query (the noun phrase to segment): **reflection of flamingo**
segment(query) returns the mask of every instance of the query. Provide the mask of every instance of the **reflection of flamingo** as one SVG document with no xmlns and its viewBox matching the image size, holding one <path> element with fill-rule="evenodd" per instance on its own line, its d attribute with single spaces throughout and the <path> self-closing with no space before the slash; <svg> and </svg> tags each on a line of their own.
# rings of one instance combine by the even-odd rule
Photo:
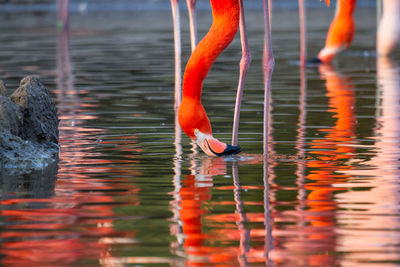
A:
<svg viewBox="0 0 400 267">
<path fill-rule="evenodd" d="M 345 171 L 346 175 L 354 176 L 354 184 L 351 179 L 345 186 L 352 188 L 366 188 L 362 190 L 347 190 L 337 195 L 340 212 L 337 218 L 338 224 L 344 226 L 338 229 L 339 243 L 338 251 L 344 252 L 343 266 L 350 266 L 365 261 L 364 255 L 368 254 L 368 261 L 374 265 L 379 262 L 398 262 L 400 258 L 398 245 L 399 235 L 397 231 L 400 227 L 400 221 L 398 215 L 399 192 L 400 188 L 398 180 L 400 175 L 400 114 L 400 68 L 394 61 L 387 57 L 379 57 L 377 63 L 377 112 L 374 137 L 376 141 L 373 146 L 374 156 L 368 161 L 363 163 L 364 167 Z M 362 177 L 362 183 L 359 182 Z"/>
<path fill-rule="evenodd" d="M 351 44 L 355 30 L 353 15 L 356 4 L 356 0 L 338 0 L 335 17 L 331 24 L 326 40 L 325 47 L 320 51 L 316 60 L 327 63 L 332 61 L 338 53 L 346 49 Z M 394 49 L 399 40 L 400 32 L 400 0 L 383 0 L 383 13 L 379 25 L 377 35 L 377 53 L 382 56 L 388 56 Z"/>
<path fill-rule="evenodd" d="M 274 246 L 273 255 L 279 255 L 282 260 L 288 261 L 287 266 L 338 266 L 337 258 L 329 252 L 336 251 L 336 220 L 338 203 L 335 201 L 334 194 L 344 188 L 338 185 L 350 177 L 336 172 L 349 170 L 353 167 L 342 163 L 351 161 L 355 155 L 354 141 L 356 118 L 354 111 L 351 107 L 355 105 L 355 92 L 350 79 L 335 72 L 331 65 L 321 65 L 319 71 L 326 80 L 327 94 L 329 101 L 329 111 L 332 118 L 336 119 L 335 125 L 329 128 L 320 129 L 319 132 L 325 134 L 324 138 L 314 139 L 309 146 L 310 152 L 314 157 L 303 160 L 306 153 L 305 148 L 306 144 L 304 123 L 305 119 L 305 95 L 301 95 L 298 140 L 297 148 L 300 159 L 296 171 L 298 188 L 298 203 L 295 211 L 281 211 L 274 209 L 273 219 L 280 222 L 285 216 L 295 215 L 295 224 L 283 228 L 274 226 L 272 233 L 274 237 Z M 302 84 L 302 94 L 304 94 L 306 84 Z M 286 238 L 293 235 L 293 238 Z"/>
<path fill-rule="evenodd" d="M 307 246 L 313 246 L 317 241 L 320 247 L 309 258 L 309 265 L 316 266 L 330 266 L 335 265 L 335 258 L 329 255 L 320 255 L 320 251 L 325 251 L 334 250 L 335 244 L 334 222 L 337 203 L 332 198 L 333 192 L 344 189 L 334 185 L 345 180 L 348 176 L 335 173 L 338 171 L 347 170 L 353 167 L 344 165 L 340 162 L 349 160 L 353 158 L 355 149 L 350 145 L 354 140 L 356 119 L 353 109 L 348 107 L 353 107 L 355 103 L 355 93 L 350 79 L 341 75 L 337 74 L 331 66 L 321 65 L 319 70 L 325 77 L 330 110 L 337 119 L 335 126 L 326 131 L 326 129 L 320 130 L 327 133 L 325 139 L 317 139 L 313 140 L 312 148 L 318 150 L 310 153 L 319 155 L 306 163 L 307 167 L 316 168 L 305 177 L 311 181 L 305 184 L 305 189 L 310 191 L 307 197 L 306 203 L 308 208 L 306 219 L 311 223 L 312 230 L 308 238 Z"/>
<path fill-rule="evenodd" d="M 109 185 L 110 180 L 97 177 L 100 172 L 119 172 L 123 178 L 134 175 L 131 169 L 127 170 L 114 168 L 116 162 L 101 159 L 102 154 L 92 151 L 95 144 L 94 140 L 88 140 L 93 132 L 100 133 L 101 129 L 83 127 L 82 121 L 93 118 L 83 114 L 85 110 L 84 104 L 80 98 L 79 93 L 74 87 L 72 66 L 70 58 L 68 25 L 64 24 L 59 33 L 57 47 L 57 97 L 60 114 L 60 146 L 61 146 L 58 178 L 52 197 L 30 198 L 2 199 L 0 203 L 5 224 L 0 235 L 1 243 L 0 251 L 1 257 L 0 266 L 56 266 L 62 262 L 66 265 L 77 264 L 84 262 L 98 261 L 103 264 L 112 260 L 111 247 L 122 243 L 132 242 L 136 232 L 116 230 L 113 224 L 117 214 L 109 203 L 116 203 L 115 198 L 124 199 L 118 206 L 134 206 L 140 204 L 137 195 L 139 188 L 135 185 L 127 183 L 125 178 L 111 179 L 119 185 Z"/>
<path fill-rule="evenodd" d="M 173 234 L 177 236 L 177 241 L 172 244 L 175 253 L 185 257 L 185 266 L 201 266 L 212 264 L 222 265 L 228 262 L 235 266 L 244 266 L 248 263 L 258 263 L 270 261 L 265 249 L 271 250 L 271 235 L 266 234 L 262 229 L 251 231 L 248 227 L 247 222 L 257 223 L 266 220 L 266 227 L 271 227 L 269 213 L 266 218 L 262 212 L 245 213 L 245 205 L 261 205 L 261 203 L 250 201 L 242 201 L 241 196 L 242 190 L 264 190 L 268 191 L 268 187 L 258 186 L 240 186 L 239 179 L 238 164 L 243 162 L 233 162 L 232 173 L 234 186 L 220 186 L 214 185 L 214 176 L 227 175 L 227 162 L 222 158 L 207 157 L 200 161 L 192 160 L 192 174 L 183 176 L 181 184 L 175 184 L 174 199 L 171 203 L 174 214 L 174 219 L 177 223 L 171 229 Z M 221 192 L 234 189 L 234 201 L 219 201 L 213 197 L 214 192 Z M 220 208 L 228 210 L 230 206 L 235 207 L 235 211 L 230 211 L 223 213 L 213 211 Z M 265 247 L 260 245 L 264 239 L 266 243 Z M 259 161 L 254 162 L 249 163 L 260 163 Z M 224 243 L 224 246 L 217 245 Z"/>
</svg>

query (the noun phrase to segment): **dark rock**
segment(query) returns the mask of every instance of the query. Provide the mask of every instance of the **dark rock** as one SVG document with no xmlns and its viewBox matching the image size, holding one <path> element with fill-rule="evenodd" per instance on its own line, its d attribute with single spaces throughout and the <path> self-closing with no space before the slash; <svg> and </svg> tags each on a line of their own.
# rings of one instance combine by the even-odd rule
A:
<svg viewBox="0 0 400 267">
<path fill-rule="evenodd" d="M 0 81 L 0 95 L 5 95 L 3 96 L 7 95 L 7 91 L 3 81 L 1 79 Z"/>
<path fill-rule="evenodd" d="M 20 136 L 22 139 L 31 140 L 42 144 L 51 143 L 58 144 L 58 126 L 57 109 L 48 91 L 37 77 L 31 76 L 27 76 L 21 81 L 20 86 L 10 97 L 11 100 L 20 106 L 22 112 L 24 117 Z"/>
<path fill-rule="evenodd" d="M 53 173 L 54 167 L 58 160 L 58 120 L 56 107 L 48 91 L 43 85 L 37 77 L 28 76 L 22 80 L 20 86 L 9 98 L 5 96 L 0 95 L 0 188 L 6 184 L 13 184 L 6 179 L 14 179 L 11 177 L 17 177 L 39 171 L 39 173 L 52 166 L 49 173 Z"/>
<path fill-rule="evenodd" d="M 3 170 L 0 170 L 0 176 L 3 177 L 9 175 L 19 175 L 25 173 L 30 173 L 36 170 L 40 170 L 44 169 L 48 166 L 57 161 L 58 157 L 58 150 L 56 147 L 52 148 L 33 142 L 29 140 L 24 140 L 18 136 L 11 134 L 11 132 L 4 128 L 0 128 L 0 160 Z"/>
<path fill-rule="evenodd" d="M 22 128 L 23 120 L 23 115 L 21 111 L 19 106 L 13 102 L 7 97 L 3 96 L 0 96 L 0 125 L 3 129 L 7 129 L 13 134 L 19 136 L 20 134 L 20 129 Z"/>
</svg>

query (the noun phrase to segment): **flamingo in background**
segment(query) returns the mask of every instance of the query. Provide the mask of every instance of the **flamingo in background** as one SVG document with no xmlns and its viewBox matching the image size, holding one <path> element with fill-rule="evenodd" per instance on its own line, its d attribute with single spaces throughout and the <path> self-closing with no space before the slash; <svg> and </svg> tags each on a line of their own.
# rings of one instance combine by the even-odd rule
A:
<svg viewBox="0 0 400 267">
<path fill-rule="evenodd" d="M 341 0 L 337 2 L 336 9 L 335 17 L 330 26 L 327 36 L 325 46 L 319 53 L 317 57 L 313 62 L 319 62 L 328 63 L 332 61 L 338 53 L 342 51 L 348 47 L 352 42 L 355 30 L 355 27 L 353 15 L 356 4 L 356 0 Z"/>
<path fill-rule="evenodd" d="M 335 58 L 337 54 L 349 47 L 353 39 L 355 31 L 355 27 L 353 15 L 356 5 L 356 0 L 338 0 L 336 8 L 335 18 L 333 19 L 328 32 L 324 48 L 320 51 L 316 59 L 311 60 L 311 62 L 324 63 L 330 63 Z M 400 0 L 383 0 L 383 10 L 382 17 L 379 24 L 377 35 L 377 54 L 380 56 L 387 56 L 391 54 L 399 41 L 400 35 Z"/>
<path fill-rule="evenodd" d="M 390 55 L 398 43 L 400 36 L 400 0 L 383 0 L 383 11 L 381 20 L 378 28 L 377 43 L 377 51 L 378 55 L 382 56 L 386 56 Z"/>
</svg>

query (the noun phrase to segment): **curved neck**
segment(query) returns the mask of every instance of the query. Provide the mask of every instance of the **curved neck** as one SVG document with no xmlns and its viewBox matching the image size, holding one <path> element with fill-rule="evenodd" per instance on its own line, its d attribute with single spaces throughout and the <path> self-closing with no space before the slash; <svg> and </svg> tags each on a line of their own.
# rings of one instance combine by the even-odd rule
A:
<svg viewBox="0 0 400 267">
<path fill-rule="evenodd" d="M 356 0 L 341 0 L 337 2 L 336 13 L 336 17 L 343 16 L 349 17 L 353 15 L 354 10 L 356 6 Z"/>
<path fill-rule="evenodd" d="M 191 98 L 200 101 L 203 82 L 216 59 L 220 54 L 230 43 L 233 39 L 238 29 L 239 21 L 239 0 L 210 0 L 213 14 L 213 23 L 207 35 L 202 39 L 193 52 L 187 64 L 183 80 L 183 98 Z"/>
</svg>

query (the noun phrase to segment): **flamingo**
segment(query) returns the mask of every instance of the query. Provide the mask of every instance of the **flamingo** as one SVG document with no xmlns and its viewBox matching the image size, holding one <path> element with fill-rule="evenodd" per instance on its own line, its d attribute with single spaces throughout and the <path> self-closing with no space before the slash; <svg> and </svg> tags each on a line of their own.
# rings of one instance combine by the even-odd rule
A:
<svg viewBox="0 0 400 267">
<path fill-rule="evenodd" d="M 335 18 L 333 20 L 330 26 L 326 39 L 325 46 L 319 53 L 316 59 L 311 60 L 315 62 L 329 63 L 334 59 L 337 54 L 349 47 L 354 37 L 355 27 L 353 15 L 356 5 L 356 0 L 341 0 L 337 2 Z"/>
<path fill-rule="evenodd" d="M 230 155 L 239 153 L 241 149 L 237 144 L 238 120 L 245 77 L 251 61 L 251 57 L 248 45 L 244 15 L 243 4 L 243 0 L 210 0 L 213 14 L 213 23 L 208 33 L 200 42 L 193 51 L 186 66 L 183 81 L 182 100 L 179 105 L 178 114 L 178 120 L 182 130 L 193 140 L 198 144 L 207 155 L 214 156 Z M 201 102 L 201 94 L 203 82 L 216 59 L 225 48 L 230 44 L 237 32 L 240 27 L 242 50 L 242 57 L 240 63 L 240 71 L 233 130 L 232 145 L 227 144 L 220 141 L 213 137 L 212 132 L 211 124 L 204 108 Z M 270 39 L 269 12 L 268 0 L 263 0 L 264 8 L 265 40 L 263 62 L 263 67 L 266 79 L 265 82 L 266 99 L 265 103 L 269 104 L 269 98 L 270 78 L 274 63 Z M 179 77 L 180 55 L 180 47 L 177 52 L 177 45 L 180 42 L 175 39 L 175 62 L 177 63 L 175 71 L 175 102 L 179 102 L 179 93 L 176 92 L 179 87 Z M 179 27 L 178 17 L 178 0 L 171 0 L 173 14 L 175 38 L 179 36 L 177 27 Z M 189 11 L 189 16 L 192 21 L 196 0 L 187 0 Z M 195 27 L 195 23 L 191 22 L 192 42 L 192 49 L 196 42 Z M 268 131 L 264 130 L 264 134 Z"/>
<path fill-rule="evenodd" d="M 205 110 L 201 102 L 201 94 L 203 81 L 211 68 L 214 62 L 221 52 L 230 44 L 237 32 L 239 24 L 240 5 L 238 0 L 211 0 L 211 5 L 213 13 L 213 23 L 208 33 L 195 48 L 187 64 L 183 80 L 182 101 L 179 107 L 178 114 L 179 123 L 183 131 L 199 145 L 206 154 L 211 155 L 215 155 L 236 154 L 240 152 L 240 147 L 226 144 L 218 140 L 212 136 L 212 132 L 211 125 Z"/>
<path fill-rule="evenodd" d="M 378 28 L 377 41 L 377 52 L 379 56 L 386 56 L 390 55 L 395 48 L 399 41 L 400 35 L 400 0 L 383 0 L 383 11 L 381 20 Z"/>
<path fill-rule="evenodd" d="M 340 0 L 337 5 L 335 17 L 330 26 L 327 36 L 325 45 L 316 58 L 310 62 L 329 63 L 335 58 L 337 54 L 349 47 L 353 39 L 355 31 L 355 27 L 353 15 L 356 5 L 356 0 Z M 377 54 L 380 56 L 388 56 L 392 53 L 399 41 L 400 37 L 400 0 L 383 0 L 383 12 L 379 24 L 377 35 Z"/>
</svg>

